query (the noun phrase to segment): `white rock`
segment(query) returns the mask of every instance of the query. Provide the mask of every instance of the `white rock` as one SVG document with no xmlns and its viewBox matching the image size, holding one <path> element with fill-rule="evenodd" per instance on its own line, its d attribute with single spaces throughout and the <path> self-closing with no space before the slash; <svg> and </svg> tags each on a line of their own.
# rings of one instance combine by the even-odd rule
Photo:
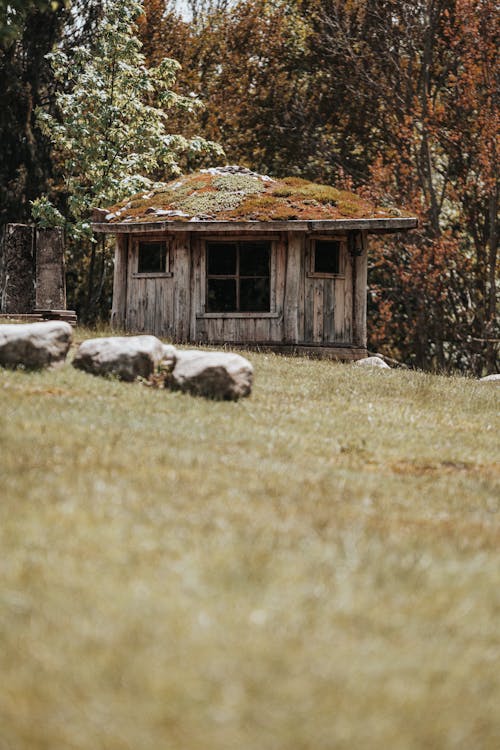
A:
<svg viewBox="0 0 500 750">
<path fill-rule="evenodd" d="M 48 367 L 63 363 L 71 344 L 73 333 L 71 326 L 67 322 L 57 321 L 49 321 L 27 324 L 16 324 L 0 325 L 0 366 L 13 368 L 22 367 L 30 369 Z"/>
<path fill-rule="evenodd" d="M 165 357 L 164 345 L 156 336 L 146 335 L 140 336 L 99 338 L 90 339 L 82 343 L 78 349 L 73 361 L 73 366 L 96 375 L 114 375 L 124 381 L 132 381 L 140 376 L 146 378 L 153 373 Z"/>
<path fill-rule="evenodd" d="M 190 214 L 177 210 L 167 210 L 158 208 L 154 210 L 155 215 L 158 216 L 183 217 L 189 217 Z"/>
<path fill-rule="evenodd" d="M 375 367 L 385 369 L 391 369 L 384 360 L 380 357 L 372 356 L 361 359 L 355 361 L 354 365 L 361 367 Z"/>
<path fill-rule="evenodd" d="M 480 382 L 486 382 L 495 383 L 500 385 L 500 374 L 498 373 L 496 374 L 491 374 L 480 379 Z"/>
<path fill-rule="evenodd" d="M 253 368 L 250 362 L 238 354 L 216 351 L 177 350 L 175 365 L 167 384 L 174 389 L 218 400 L 236 400 L 241 397 L 248 396 L 251 392 L 253 377 Z"/>
<path fill-rule="evenodd" d="M 171 345 L 163 345 L 163 358 L 161 363 L 164 368 L 172 370 L 174 368 L 177 357 L 177 351 L 175 347 Z"/>
</svg>

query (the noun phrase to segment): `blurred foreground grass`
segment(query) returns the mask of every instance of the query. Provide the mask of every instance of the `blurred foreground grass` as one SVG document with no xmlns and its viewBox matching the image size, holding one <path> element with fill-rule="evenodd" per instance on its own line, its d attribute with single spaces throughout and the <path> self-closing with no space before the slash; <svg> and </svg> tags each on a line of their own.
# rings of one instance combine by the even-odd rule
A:
<svg viewBox="0 0 500 750">
<path fill-rule="evenodd" d="M 70 368 L 45 373 L 0 372 L 0 573 L 0 750 L 290 750 L 455 748 L 496 750 L 500 745 L 500 538 L 499 390 L 492 386 L 464 379 L 397 371 L 361 371 L 351 366 L 251 353 L 257 376 L 252 398 L 236 403 L 217 403 L 90 376 Z"/>
</svg>

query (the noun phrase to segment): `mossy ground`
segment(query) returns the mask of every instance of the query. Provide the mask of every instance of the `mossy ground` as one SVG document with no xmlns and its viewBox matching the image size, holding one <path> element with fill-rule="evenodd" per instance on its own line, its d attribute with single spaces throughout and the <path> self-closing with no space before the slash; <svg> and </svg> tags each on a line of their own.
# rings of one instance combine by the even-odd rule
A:
<svg viewBox="0 0 500 750">
<path fill-rule="evenodd" d="M 500 744 L 500 522 L 499 409 L 497 388 L 473 381 L 406 371 L 362 371 L 354 366 L 249 353 L 257 374 L 253 395 L 239 403 L 211 402 L 180 394 L 91 377 L 68 366 L 55 372 L 27 373 L 0 370 L 1 517 L 0 666 L 0 747 L 8 749 L 204 750 L 461 749 L 495 750 Z"/>
<path fill-rule="evenodd" d="M 233 221 L 243 220 L 260 221 L 291 220 L 323 220 L 349 218 L 379 218 L 401 216 L 401 212 L 395 209 L 379 208 L 357 194 L 297 178 L 286 178 L 279 180 L 263 180 L 257 175 L 241 173 L 214 174 L 195 173 L 180 178 L 160 188 L 139 194 L 108 209 L 113 215 L 112 222 L 128 220 L 149 222 L 159 220 L 152 209 L 176 211 L 186 215 L 175 218 L 186 221 L 197 216 L 214 220 Z"/>
</svg>

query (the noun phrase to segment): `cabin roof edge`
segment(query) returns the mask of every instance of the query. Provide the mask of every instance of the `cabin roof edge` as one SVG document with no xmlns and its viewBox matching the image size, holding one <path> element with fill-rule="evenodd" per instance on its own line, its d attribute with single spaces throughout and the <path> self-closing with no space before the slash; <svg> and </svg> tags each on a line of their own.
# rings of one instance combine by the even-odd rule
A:
<svg viewBox="0 0 500 750">
<path fill-rule="evenodd" d="M 113 235 L 120 234 L 143 234 L 165 232 L 247 232 L 255 231 L 276 232 L 285 231 L 318 232 L 350 230 L 362 230 L 375 233 L 390 233 L 418 228 L 419 221 L 416 217 L 386 217 L 382 218 L 319 220 L 302 221 L 298 220 L 280 221 L 198 221 L 120 222 L 92 222 L 91 227 L 94 232 Z"/>
</svg>

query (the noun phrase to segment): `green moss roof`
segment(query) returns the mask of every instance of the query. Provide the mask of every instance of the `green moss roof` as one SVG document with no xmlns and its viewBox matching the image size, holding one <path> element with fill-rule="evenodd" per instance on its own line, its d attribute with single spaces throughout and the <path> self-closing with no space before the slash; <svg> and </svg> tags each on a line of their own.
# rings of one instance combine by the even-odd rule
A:
<svg viewBox="0 0 500 750">
<path fill-rule="evenodd" d="M 366 199 L 355 193 L 307 181 L 296 177 L 277 179 L 255 173 L 245 168 L 228 166 L 208 169 L 181 177 L 173 181 L 136 195 L 109 208 L 105 218 L 106 223 L 115 223 L 171 221 L 295 221 L 394 218 L 404 216 L 403 212 L 395 208 L 379 208 Z"/>
</svg>

